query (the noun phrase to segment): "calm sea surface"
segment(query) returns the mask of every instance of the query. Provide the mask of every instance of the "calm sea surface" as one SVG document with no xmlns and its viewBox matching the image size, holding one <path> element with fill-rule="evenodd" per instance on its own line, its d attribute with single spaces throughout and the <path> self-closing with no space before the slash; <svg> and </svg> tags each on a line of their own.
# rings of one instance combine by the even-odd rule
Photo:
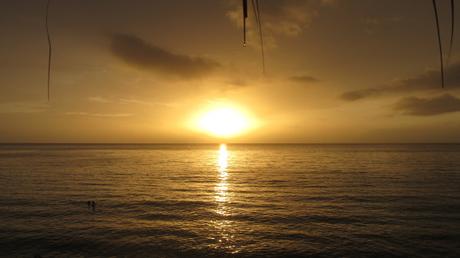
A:
<svg viewBox="0 0 460 258">
<path fill-rule="evenodd" d="M 460 145 L 195 145 L 0 145 L 0 257 L 32 257 L 37 254 L 43 257 L 195 257 L 212 256 L 261 257 L 300 256 L 342 257 L 385 256 L 424 257 L 438 256 L 460 257 Z M 94 210 L 86 205 L 89 200 L 97 202 Z"/>
</svg>

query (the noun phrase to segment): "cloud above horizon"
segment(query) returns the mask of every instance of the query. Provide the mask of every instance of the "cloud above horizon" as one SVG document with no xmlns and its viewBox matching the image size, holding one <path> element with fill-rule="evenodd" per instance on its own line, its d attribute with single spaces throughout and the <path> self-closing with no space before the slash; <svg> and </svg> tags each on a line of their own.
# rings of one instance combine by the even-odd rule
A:
<svg viewBox="0 0 460 258">
<path fill-rule="evenodd" d="M 317 78 L 309 75 L 299 75 L 297 76 L 292 76 L 288 78 L 291 81 L 299 83 L 315 83 L 321 81 Z"/>
<path fill-rule="evenodd" d="M 398 26 L 399 24 L 403 19 L 403 17 L 391 15 L 392 16 L 382 16 L 378 17 L 374 16 L 369 16 L 361 20 L 365 27 L 365 32 L 370 35 L 374 34 L 376 32 L 381 30 L 385 27 L 392 26 Z"/>
<path fill-rule="evenodd" d="M 134 115 L 130 113 L 93 113 L 77 111 L 73 111 L 71 112 L 65 112 L 65 115 L 70 116 L 78 116 L 97 117 L 116 118 L 129 117 Z"/>
<path fill-rule="evenodd" d="M 452 95 L 448 94 L 444 94 L 433 98 L 426 98 L 410 97 L 404 98 L 397 102 L 393 107 L 394 110 L 404 115 L 421 116 L 431 116 L 460 111 L 460 99 Z"/>
<path fill-rule="evenodd" d="M 280 36 L 285 36 L 294 37 L 299 35 L 311 24 L 313 20 L 318 14 L 318 9 L 322 6 L 331 6 L 336 5 L 338 0 L 302 1 L 304 0 L 293 0 L 289 1 L 263 1 L 260 4 L 260 13 L 262 23 L 264 39 L 267 47 L 276 47 L 276 38 Z M 249 16 L 247 21 L 248 45 L 258 46 L 258 33 L 254 18 L 251 1 L 248 1 L 248 9 Z M 230 9 L 227 13 L 227 15 L 232 22 L 240 28 L 243 28 L 241 4 L 240 1 L 228 1 Z"/>
<path fill-rule="evenodd" d="M 30 113 L 39 113 L 44 112 L 48 110 L 49 106 L 47 103 L 33 102 L 2 102 L 4 103 L 0 103 L 0 114 L 17 113 L 29 114 Z"/>
<path fill-rule="evenodd" d="M 139 105 L 154 106 L 173 107 L 177 105 L 177 103 L 173 102 L 160 102 L 148 101 L 136 98 L 109 98 L 97 96 L 92 96 L 87 98 L 88 101 L 101 104 L 115 104 L 120 105 L 132 104 Z"/>
<path fill-rule="evenodd" d="M 187 55 L 174 53 L 169 50 L 151 44 L 136 36 L 127 34 L 115 34 L 111 36 L 111 48 L 112 54 L 126 63 L 135 67 L 155 72 L 155 73 L 163 75 L 177 77 L 183 79 L 193 79 L 200 78 L 210 73 L 219 67 L 221 65 L 215 61 L 206 58 L 189 56 Z"/>
<path fill-rule="evenodd" d="M 397 80 L 392 83 L 382 86 L 375 87 L 344 92 L 340 97 L 342 99 L 346 101 L 355 101 L 367 98 L 406 92 L 412 92 L 439 89 L 440 85 L 440 70 L 428 70 L 415 77 Z M 448 67 L 446 70 L 446 89 L 460 89 L 460 62 L 456 62 Z"/>
</svg>

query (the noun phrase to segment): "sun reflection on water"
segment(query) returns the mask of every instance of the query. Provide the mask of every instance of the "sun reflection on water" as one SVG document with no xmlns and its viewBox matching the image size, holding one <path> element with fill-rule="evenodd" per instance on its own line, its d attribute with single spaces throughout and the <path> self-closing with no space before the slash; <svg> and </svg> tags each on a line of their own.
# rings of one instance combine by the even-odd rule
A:
<svg viewBox="0 0 460 258">
<path fill-rule="evenodd" d="M 217 239 L 215 239 L 219 241 L 215 247 L 229 250 L 232 253 L 239 253 L 234 243 L 233 226 L 233 221 L 225 218 L 231 215 L 228 206 L 229 201 L 230 203 L 230 197 L 228 193 L 229 189 L 229 185 L 228 181 L 229 177 L 228 169 L 229 165 L 229 154 L 226 144 L 220 144 L 218 153 L 217 162 L 217 166 L 218 178 L 217 182 L 215 186 L 215 198 L 217 206 L 215 212 L 222 217 L 214 221 L 213 222 L 214 226 L 217 231 L 218 235 Z"/>
<path fill-rule="evenodd" d="M 220 203 L 226 202 L 228 198 L 227 194 L 228 188 L 228 181 L 227 183 L 228 175 L 227 169 L 228 165 L 228 153 L 226 144 L 221 144 L 219 148 L 218 163 L 219 180 L 215 188 L 216 195 L 215 196 L 217 202 Z M 222 209 L 218 209 L 217 212 L 222 215 L 225 215 L 225 207 L 222 207 Z"/>
<path fill-rule="evenodd" d="M 226 170 L 228 166 L 228 153 L 226 144 L 221 144 L 219 148 L 219 154 L 218 159 L 219 171 L 221 174 L 224 173 L 226 174 Z"/>
</svg>

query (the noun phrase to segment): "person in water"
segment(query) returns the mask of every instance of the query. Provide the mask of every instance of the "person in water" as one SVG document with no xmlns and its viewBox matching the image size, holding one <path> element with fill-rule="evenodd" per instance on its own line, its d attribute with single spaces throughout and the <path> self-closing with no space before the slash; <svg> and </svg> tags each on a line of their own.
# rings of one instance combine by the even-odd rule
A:
<svg viewBox="0 0 460 258">
<path fill-rule="evenodd" d="M 91 204 L 93 212 L 94 212 L 96 208 L 96 205 L 95 201 L 91 201 Z"/>
</svg>

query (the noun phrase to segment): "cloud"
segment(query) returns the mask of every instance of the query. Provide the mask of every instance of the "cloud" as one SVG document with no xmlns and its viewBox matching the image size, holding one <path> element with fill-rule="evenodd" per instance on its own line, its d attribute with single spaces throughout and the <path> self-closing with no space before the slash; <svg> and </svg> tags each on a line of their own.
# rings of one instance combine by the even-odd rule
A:
<svg viewBox="0 0 460 258">
<path fill-rule="evenodd" d="M 126 34 L 114 34 L 111 38 L 111 50 L 114 55 L 128 64 L 132 65 L 141 69 L 150 70 L 162 75 L 173 76 L 185 79 L 191 79 L 203 77 L 211 72 L 220 66 L 218 63 L 212 60 L 200 57 L 195 57 L 174 53 L 170 51 L 151 44 L 135 36 Z"/>
<path fill-rule="evenodd" d="M 65 115 L 74 116 L 80 116 L 99 117 L 110 117 L 114 118 L 125 117 L 133 116 L 132 115 L 131 113 L 97 113 L 79 112 L 66 112 Z"/>
<path fill-rule="evenodd" d="M 363 19 L 362 20 L 362 21 L 365 26 L 365 32 L 370 35 L 375 33 L 377 29 L 381 30 L 385 27 L 393 25 L 396 25 L 402 21 L 402 17 L 396 16 L 389 16 L 387 17 L 367 17 Z"/>
<path fill-rule="evenodd" d="M 44 112 L 48 109 L 48 105 L 43 103 L 23 102 L 8 102 L 6 103 L 0 103 L 0 113 L 6 114 L 7 113 L 39 113 Z"/>
<path fill-rule="evenodd" d="M 154 102 L 146 101 L 138 99 L 132 98 L 122 98 L 117 101 L 121 104 L 133 104 L 144 105 L 155 106 L 174 107 L 178 104 L 177 103 L 169 102 Z"/>
<path fill-rule="evenodd" d="M 313 83 L 320 82 L 318 81 L 320 80 L 315 77 L 307 75 L 301 75 L 299 76 L 293 76 L 289 77 L 289 80 L 299 83 Z"/>
<path fill-rule="evenodd" d="M 341 96 L 342 99 L 348 101 L 354 101 L 369 97 L 374 96 L 381 94 L 384 90 L 382 89 L 374 89 L 370 88 L 372 89 L 365 89 L 353 91 L 344 92 Z"/>
<path fill-rule="evenodd" d="M 397 23 L 401 21 L 402 21 L 402 17 L 396 16 L 392 16 L 388 17 L 367 17 L 362 20 L 364 24 L 369 25 L 382 25 L 392 23 Z"/>
<path fill-rule="evenodd" d="M 303 0 L 292 0 L 288 1 L 260 1 L 260 13 L 264 37 L 267 46 L 272 47 L 276 46 L 276 38 L 280 36 L 287 36 L 294 37 L 299 35 L 311 24 L 313 20 L 318 14 L 318 9 L 322 6 L 332 6 L 336 4 L 338 0 L 307 1 Z M 258 34 L 252 9 L 251 1 L 247 1 L 249 2 L 248 10 L 249 16 L 247 21 L 248 43 L 254 45 L 258 45 Z M 229 10 L 227 14 L 231 21 L 241 29 L 243 26 L 242 18 L 241 1 L 228 1 L 229 5 Z"/>
<path fill-rule="evenodd" d="M 432 98 L 424 98 L 412 97 L 404 98 L 396 103 L 393 108 L 394 110 L 406 115 L 421 116 L 432 116 L 447 113 L 456 112 L 460 111 L 460 99 L 456 97 L 449 94 L 445 94 L 440 96 Z"/>
<path fill-rule="evenodd" d="M 240 78 L 236 79 L 231 79 L 226 81 L 226 84 L 230 86 L 232 86 L 236 88 L 247 87 L 249 85 L 247 80 Z"/>
<path fill-rule="evenodd" d="M 147 101 L 135 98 L 121 98 L 117 99 L 111 98 L 101 97 L 96 96 L 92 97 L 88 97 L 87 99 L 92 102 L 100 103 L 105 104 L 114 104 L 112 103 L 125 105 L 128 104 L 145 105 L 152 106 L 156 106 L 173 107 L 177 105 L 177 103 L 169 102 L 155 102 Z M 80 112 L 75 112 L 78 113 Z"/>
<path fill-rule="evenodd" d="M 322 5 L 331 6 L 336 6 L 338 4 L 339 0 L 322 0 L 320 1 Z"/>
<path fill-rule="evenodd" d="M 88 100 L 92 102 L 103 103 L 110 103 L 112 102 L 108 99 L 103 97 L 93 96 L 95 97 L 88 97 Z"/>
<path fill-rule="evenodd" d="M 343 100 L 350 101 L 355 101 L 371 97 L 409 92 L 425 91 L 439 89 L 440 85 L 440 70 L 428 70 L 415 77 L 404 79 L 396 80 L 392 83 L 382 86 L 345 92 L 340 96 Z M 448 67 L 445 71 L 446 73 L 446 89 L 460 89 L 460 62 L 456 62 Z"/>
</svg>

